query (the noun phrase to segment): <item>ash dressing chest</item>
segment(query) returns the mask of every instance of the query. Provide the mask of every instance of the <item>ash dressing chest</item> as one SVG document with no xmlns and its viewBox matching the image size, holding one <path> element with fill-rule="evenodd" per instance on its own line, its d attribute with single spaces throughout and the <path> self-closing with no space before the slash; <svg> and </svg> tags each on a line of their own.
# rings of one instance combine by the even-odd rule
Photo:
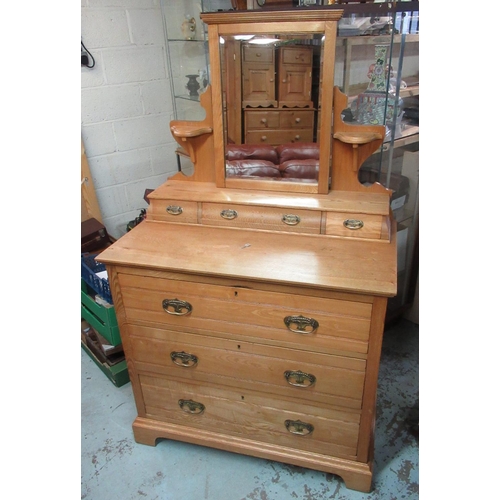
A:
<svg viewBox="0 0 500 500">
<path fill-rule="evenodd" d="M 334 60 L 337 26 L 342 10 L 310 9 L 286 11 L 239 11 L 200 14 L 208 29 L 212 82 L 200 99 L 207 116 L 202 122 L 171 121 L 172 134 L 194 163 L 194 175 L 176 174 L 151 194 L 147 219 L 99 255 L 98 260 L 106 264 L 138 414 L 132 425 L 136 442 L 155 446 L 158 438 L 174 439 L 324 471 L 341 476 L 349 488 L 367 492 L 371 489 L 377 380 L 387 298 L 396 294 L 396 246 L 394 224 L 389 208 L 390 192 L 380 185 L 361 186 L 357 171 L 364 160 L 383 144 L 384 127 L 344 124 L 340 112 L 347 107 L 347 97 L 334 87 Z M 293 102 L 283 108 L 266 93 L 261 108 L 255 91 L 248 108 L 240 75 L 228 70 L 229 63 L 246 56 L 249 36 L 257 40 L 274 34 L 266 53 L 267 60 L 281 61 L 280 46 L 306 48 L 309 56 L 323 62 L 311 74 L 318 82 L 319 93 L 306 108 Z M 253 142 L 244 135 L 246 115 L 252 110 L 266 113 L 314 113 L 312 143 L 292 142 L 286 146 L 296 154 L 297 177 L 267 177 L 255 165 L 268 161 L 279 175 L 282 164 L 260 159 L 258 155 L 280 152 L 280 146 Z M 228 144 L 245 153 L 243 175 L 226 175 Z M 303 85 L 303 62 L 298 64 L 297 85 Z M 262 82 L 279 95 L 279 82 Z M 239 69 L 242 75 L 249 70 L 243 65 Z M 248 35 L 243 47 L 240 35 Z M 273 70 L 265 72 L 274 80 Z"/>
</svg>

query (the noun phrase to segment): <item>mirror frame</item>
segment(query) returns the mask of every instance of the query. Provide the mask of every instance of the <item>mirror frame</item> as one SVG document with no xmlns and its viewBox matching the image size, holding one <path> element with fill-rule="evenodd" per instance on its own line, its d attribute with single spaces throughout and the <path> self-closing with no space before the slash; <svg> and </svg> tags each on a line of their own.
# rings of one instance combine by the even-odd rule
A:
<svg viewBox="0 0 500 500">
<path fill-rule="evenodd" d="M 331 182 L 332 146 L 332 122 L 335 54 L 338 22 L 342 16 L 343 9 L 307 8 L 303 9 L 268 11 L 237 11 L 202 13 L 200 17 L 208 26 L 209 55 L 211 67 L 211 84 L 213 115 L 214 161 L 216 186 L 246 189 L 325 194 L 329 192 Z M 223 110 L 222 93 L 222 70 L 219 42 L 220 37 L 242 34 L 270 34 L 278 34 L 324 34 L 323 52 L 332 56 L 324 57 L 322 78 L 320 82 L 321 108 L 321 118 L 319 139 L 320 151 L 318 183 L 306 183 L 282 181 L 278 182 L 261 178 L 255 180 L 249 179 L 225 178 L 225 150 L 223 114 L 217 110 Z"/>
</svg>

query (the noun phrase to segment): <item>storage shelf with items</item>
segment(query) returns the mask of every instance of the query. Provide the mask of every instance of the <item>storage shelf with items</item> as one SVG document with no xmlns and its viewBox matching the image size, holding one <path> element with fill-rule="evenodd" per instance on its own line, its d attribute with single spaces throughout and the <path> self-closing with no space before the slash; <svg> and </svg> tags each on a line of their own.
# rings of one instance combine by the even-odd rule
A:
<svg viewBox="0 0 500 500">
<path fill-rule="evenodd" d="M 391 205 L 397 225 L 398 253 L 398 295 L 388 301 L 388 320 L 398 317 L 411 305 L 415 291 L 413 285 L 418 268 L 415 258 L 418 241 L 418 162 L 419 138 L 419 2 L 346 4 L 343 17 L 339 24 L 336 52 L 335 82 L 348 97 L 348 104 L 343 113 L 344 120 L 349 123 L 380 124 L 385 126 L 386 132 L 382 146 L 364 162 L 359 171 L 359 180 L 366 186 L 377 182 L 393 190 Z"/>
<path fill-rule="evenodd" d="M 176 120 L 202 120 L 204 116 L 203 109 L 200 105 L 200 95 L 205 92 L 210 82 L 210 66 L 208 56 L 208 41 L 206 27 L 199 17 L 202 12 L 209 12 L 231 9 L 231 0 L 186 0 L 182 2 L 168 2 L 161 0 L 161 8 L 166 36 L 167 56 L 167 68 L 171 84 L 173 115 Z M 180 147 L 177 151 L 178 168 L 188 173 L 193 169 L 187 153 Z"/>
</svg>

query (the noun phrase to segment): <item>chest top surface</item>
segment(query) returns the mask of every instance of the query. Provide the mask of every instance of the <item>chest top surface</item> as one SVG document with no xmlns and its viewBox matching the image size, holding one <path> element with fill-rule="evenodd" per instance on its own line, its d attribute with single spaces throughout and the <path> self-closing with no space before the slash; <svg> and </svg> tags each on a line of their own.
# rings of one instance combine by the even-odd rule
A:
<svg viewBox="0 0 500 500">
<path fill-rule="evenodd" d="M 396 245 L 395 238 L 389 243 L 360 241 L 344 238 L 324 238 L 320 236 L 288 234 L 276 232 L 145 221 L 121 238 L 112 246 L 99 255 L 99 261 L 110 264 L 215 277 L 232 278 L 288 285 L 321 288 L 343 292 L 390 296 L 396 294 Z"/>
</svg>

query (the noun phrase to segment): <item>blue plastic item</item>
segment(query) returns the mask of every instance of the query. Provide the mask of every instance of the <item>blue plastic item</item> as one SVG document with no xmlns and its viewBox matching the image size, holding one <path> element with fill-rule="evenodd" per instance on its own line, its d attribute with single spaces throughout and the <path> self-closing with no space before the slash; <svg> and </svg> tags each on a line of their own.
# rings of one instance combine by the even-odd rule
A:
<svg viewBox="0 0 500 500">
<path fill-rule="evenodd" d="M 95 292 L 112 305 L 113 303 L 109 283 L 107 279 L 98 277 L 97 273 L 107 270 L 104 264 L 96 262 L 95 257 L 99 254 L 91 254 L 85 253 L 81 255 L 81 277 L 88 286 L 92 288 Z"/>
</svg>

